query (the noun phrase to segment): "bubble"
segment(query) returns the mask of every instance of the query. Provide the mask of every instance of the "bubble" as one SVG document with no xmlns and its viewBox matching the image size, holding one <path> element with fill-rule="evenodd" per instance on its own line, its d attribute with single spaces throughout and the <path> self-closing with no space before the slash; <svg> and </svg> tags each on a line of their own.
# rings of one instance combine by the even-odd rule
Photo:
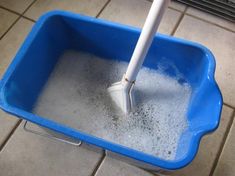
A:
<svg viewBox="0 0 235 176">
<path fill-rule="evenodd" d="M 180 136 L 187 127 L 187 117 L 186 119 L 187 108 L 191 94 L 191 88 L 181 74 L 172 78 L 159 71 L 143 67 L 139 73 L 134 87 L 137 99 L 135 111 L 127 115 L 123 115 L 113 104 L 106 89 L 114 82 L 120 81 L 127 67 L 127 63 L 103 59 L 86 53 L 71 51 L 67 51 L 59 60 L 48 80 L 38 100 L 34 109 L 34 113 L 47 118 L 84 132 L 112 142 L 168 160 L 173 160 L 175 157 Z M 176 74 L 180 74 L 178 70 Z"/>
</svg>

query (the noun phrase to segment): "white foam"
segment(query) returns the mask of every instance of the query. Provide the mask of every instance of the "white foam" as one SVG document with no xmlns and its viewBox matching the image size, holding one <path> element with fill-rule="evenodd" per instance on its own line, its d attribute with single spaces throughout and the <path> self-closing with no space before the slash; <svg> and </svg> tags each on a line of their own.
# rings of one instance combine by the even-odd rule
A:
<svg viewBox="0 0 235 176">
<path fill-rule="evenodd" d="M 175 156 L 178 142 L 181 134 L 187 127 L 186 113 L 191 93 L 191 88 L 187 83 L 181 84 L 177 80 L 165 75 L 158 71 L 146 68 L 142 68 L 138 76 L 135 88 L 138 105 L 136 111 L 127 116 L 125 116 L 114 109 L 107 91 L 107 89 L 111 84 L 120 80 L 127 67 L 127 63 L 101 59 L 92 55 L 84 53 L 72 51 L 67 51 L 60 59 L 43 90 L 34 109 L 34 113 L 61 123 L 76 129 L 119 144 L 168 160 L 173 160 Z"/>
</svg>

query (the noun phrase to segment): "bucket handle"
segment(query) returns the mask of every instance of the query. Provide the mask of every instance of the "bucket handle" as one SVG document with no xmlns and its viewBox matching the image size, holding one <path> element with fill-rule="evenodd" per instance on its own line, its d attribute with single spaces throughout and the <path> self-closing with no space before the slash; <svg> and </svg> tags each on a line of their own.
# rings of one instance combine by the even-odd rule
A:
<svg viewBox="0 0 235 176">
<path fill-rule="evenodd" d="M 38 131 L 33 130 L 27 127 L 28 120 L 27 122 L 26 120 L 23 126 L 23 129 L 27 132 L 28 132 L 41 136 L 54 140 L 69 144 L 73 145 L 74 146 L 79 147 L 82 143 L 82 141 L 74 142 L 60 138 L 54 136 L 47 133 L 43 133 Z"/>
</svg>

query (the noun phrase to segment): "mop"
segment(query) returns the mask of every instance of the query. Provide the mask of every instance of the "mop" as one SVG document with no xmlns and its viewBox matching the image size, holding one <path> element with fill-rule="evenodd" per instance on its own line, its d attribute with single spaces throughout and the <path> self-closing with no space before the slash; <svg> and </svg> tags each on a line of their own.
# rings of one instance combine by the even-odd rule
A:
<svg viewBox="0 0 235 176">
<path fill-rule="evenodd" d="M 135 100 L 134 96 L 133 89 L 137 75 L 143 63 L 147 53 L 150 47 L 156 32 L 161 20 L 164 13 L 169 4 L 170 0 L 154 0 L 151 7 L 148 15 L 137 43 L 129 64 L 126 72 L 123 76 L 121 81 L 116 83 L 113 83 L 108 89 L 109 95 L 110 93 L 111 98 L 120 109 L 126 114 L 127 114 L 133 110 L 134 110 L 135 104 Z"/>
</svg>

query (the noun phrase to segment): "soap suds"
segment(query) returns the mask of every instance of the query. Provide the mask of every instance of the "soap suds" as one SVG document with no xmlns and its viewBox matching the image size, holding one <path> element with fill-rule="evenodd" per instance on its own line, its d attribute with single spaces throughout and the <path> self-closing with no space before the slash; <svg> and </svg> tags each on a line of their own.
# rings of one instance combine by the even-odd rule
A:
<svg viewBox="0 0 235 176">
<path fill-rule="evenodd" d="M 118 144 L 168 160 L 173 160 L 175 156 L 179 139 L 181 134 L 187 127 L 187 119 L 186 114 L 191 92 L 190 87 L 184 80 L 182 84 L 182 76 L 179 75 L 173 78 L 165 75 L 160 71 L 150 69 L 143 67 L 138 75 L 135 87 L 135 94 L 137 105 L 135 111 L 126 116 L 124 115 L 115 108 L 106 89 L 114 82 L 120 81 L 127 68 L 128 63 L 102 59 L 90 54 L 72 51 L 67 51 L 59 60 L 54 70 L 50 76 L 34 108 L 34 113 L 44 117 L 66 125 L 79 130 Z"/>
</svg>

